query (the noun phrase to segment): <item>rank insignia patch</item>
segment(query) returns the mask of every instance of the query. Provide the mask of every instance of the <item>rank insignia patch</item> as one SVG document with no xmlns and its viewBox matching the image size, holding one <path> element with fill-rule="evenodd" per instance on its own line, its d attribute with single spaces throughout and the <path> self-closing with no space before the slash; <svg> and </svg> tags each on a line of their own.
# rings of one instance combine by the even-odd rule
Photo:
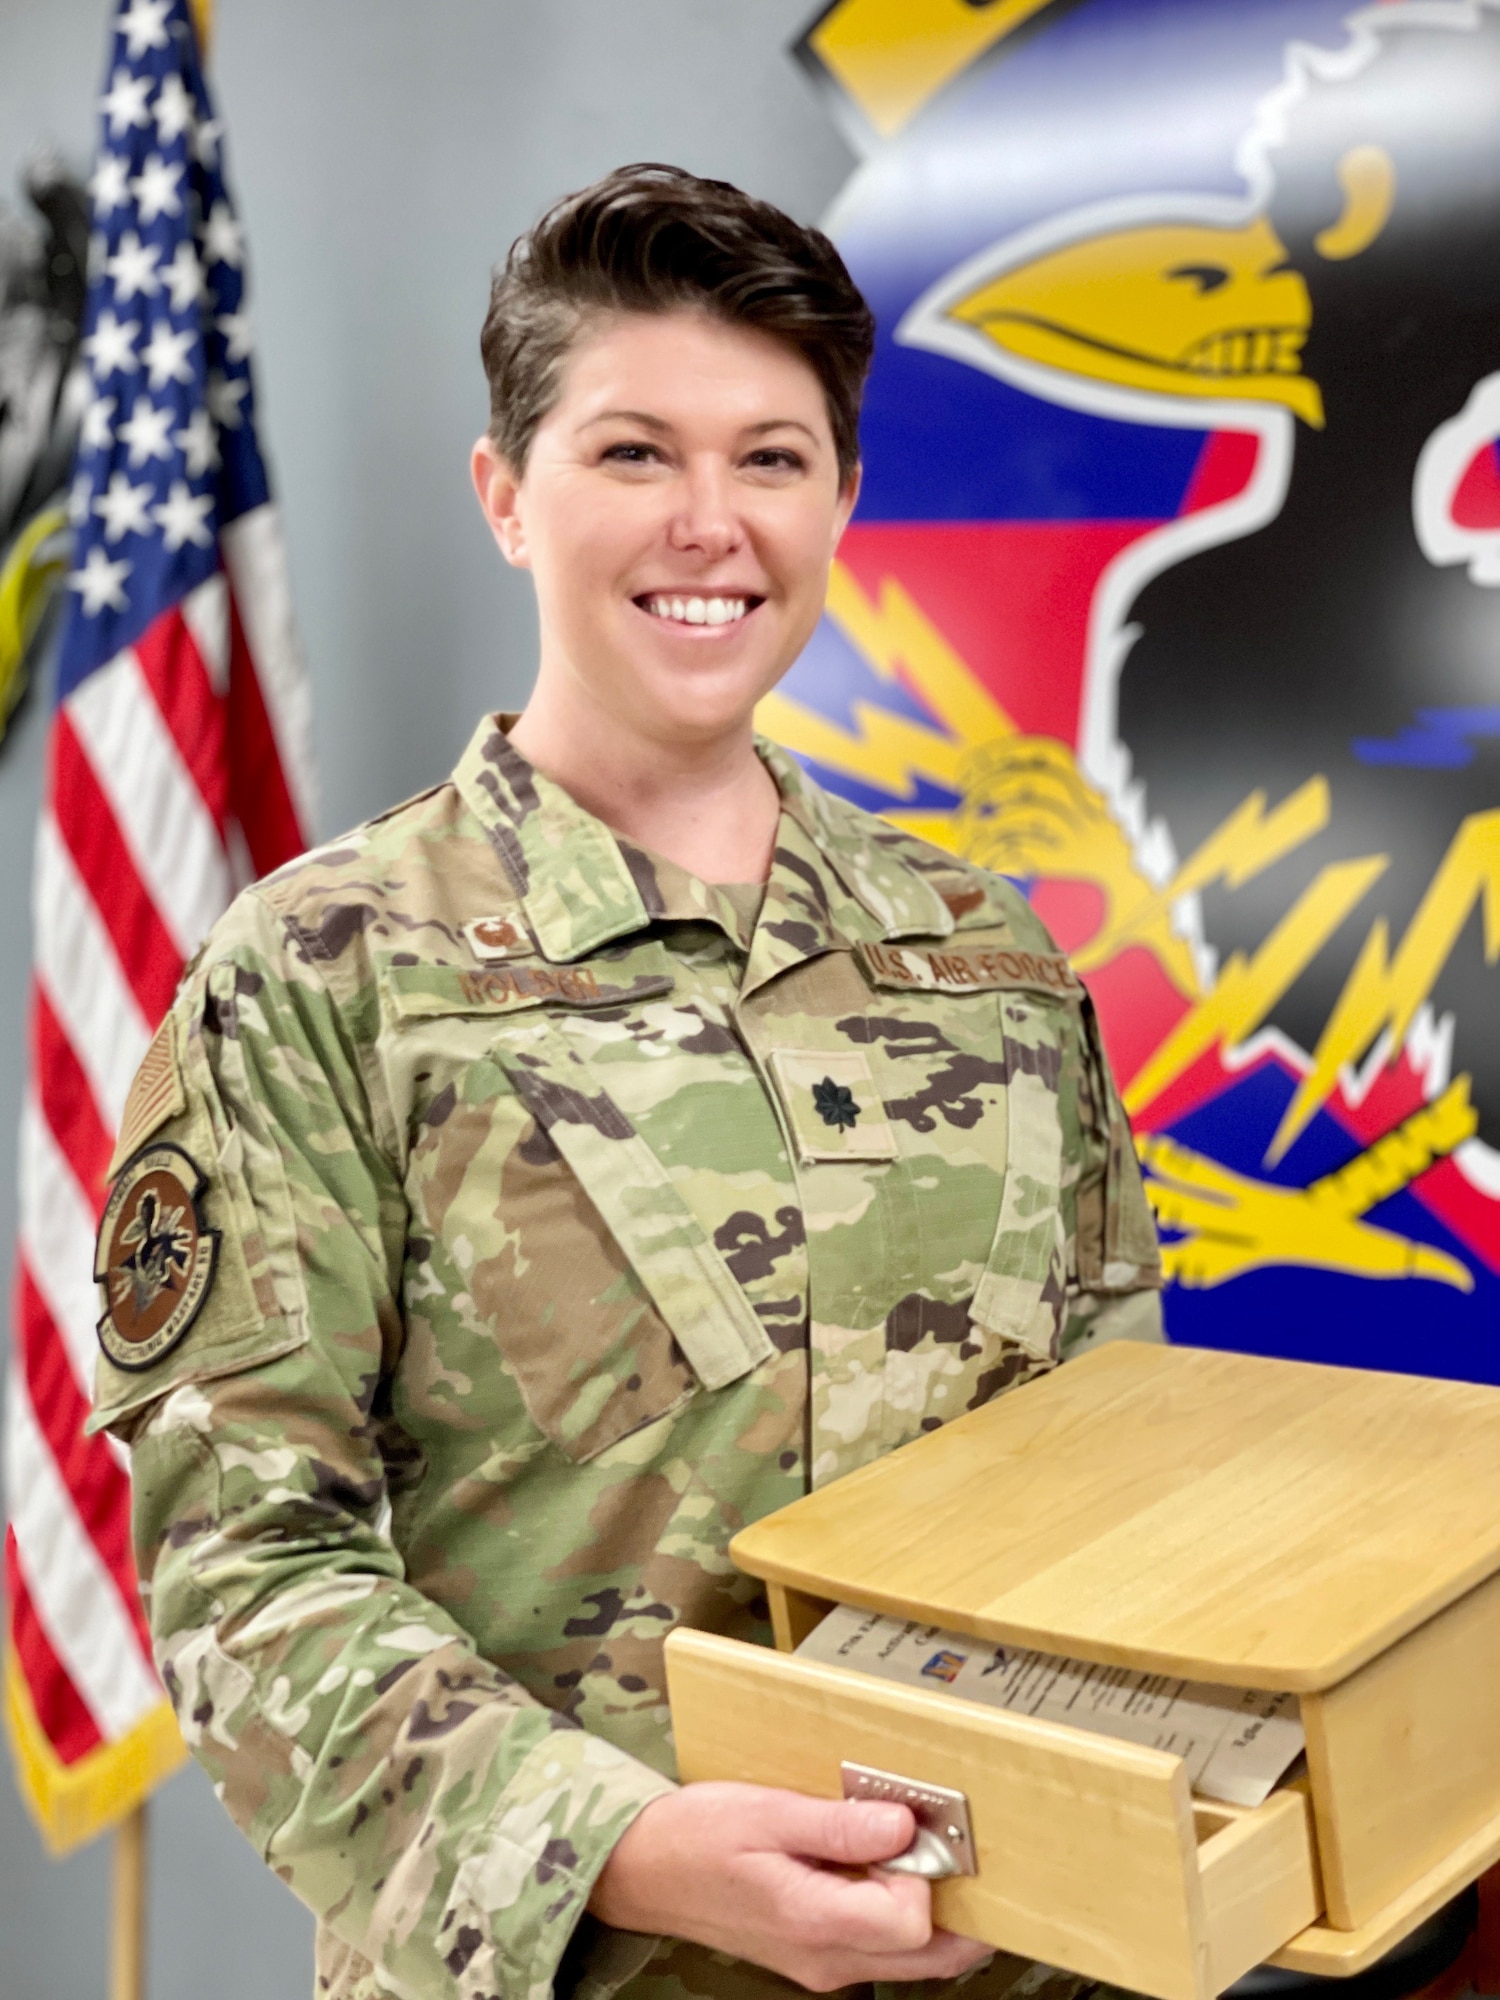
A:
<svg viewBox="0 0 1500 2000">
<path fill-rule="evenodd" d="M 776 1049 L 769 1052 L 769 1065 L 800 1159 L 808 1164 L 841 1161 L 880 1162 L 896 1159 L 898 1148 L 866 1050 L 858 1048 L 825 1051 Z"/>
<path fill-rule="evenodd" d="M 165 1142 L 145 1148 L 127 1163 L 115 1186 L 101 1222 L 94 1271 L 104 1309 L 96 1330 L 104 1353 L 118 1367 L 136 1372 L 152 1366 L 185 1337 L 211 1290 L 218 1257 L 219 1232 L 205 1225 L 201 1203 L 207 1182 L 194 1159 L 178 1146 Z"/>
<path fill-rule="evenodd" d="M 813 1095 L 816 1108 L 825 1123 L 839 1128 L 852 1127 L 857 1123 L 859 1113 L 851 1091 L 845 1086 L 837 1083 L 829 1076 L 813 1085 Z"/>
</svg>

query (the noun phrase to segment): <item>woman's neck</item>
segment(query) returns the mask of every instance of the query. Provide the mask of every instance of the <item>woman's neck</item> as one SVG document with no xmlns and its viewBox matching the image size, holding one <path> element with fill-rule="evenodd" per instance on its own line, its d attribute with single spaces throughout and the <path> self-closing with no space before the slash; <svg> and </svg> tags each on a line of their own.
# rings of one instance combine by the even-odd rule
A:
<svg viewBox="0 0 1500 2000">
<path fill-rule="evenodd" d="M 510 740 L 537 770 L 563 788 L 580 805 L 629 840 L 711 882 L 762 882 L 769 872 L 781 805 L 774 780 L 756 753 L 749 721 L 727 735 L 693 743 L 664 743 L 637 736 L 621 723 L 563 716 L 537 692 L 510 732 Z"/>
</svg>

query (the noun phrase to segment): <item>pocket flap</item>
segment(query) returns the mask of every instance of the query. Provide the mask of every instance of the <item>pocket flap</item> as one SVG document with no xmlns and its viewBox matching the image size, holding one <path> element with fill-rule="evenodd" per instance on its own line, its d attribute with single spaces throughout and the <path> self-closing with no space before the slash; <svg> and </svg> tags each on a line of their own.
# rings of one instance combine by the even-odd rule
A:
<svg viewBox="0 0 1500 2000">
<path fill-rule="evenodd" d="M 704 1387 L 713 1391 L 737 1380 L 772 1355 L 774 1347 L 746 1295 L 651 1148 L 545 1015 L 498 1040 L 493 1052 L 520 1097 L 564 1159 L 615 1238 Z"/>
</svg>

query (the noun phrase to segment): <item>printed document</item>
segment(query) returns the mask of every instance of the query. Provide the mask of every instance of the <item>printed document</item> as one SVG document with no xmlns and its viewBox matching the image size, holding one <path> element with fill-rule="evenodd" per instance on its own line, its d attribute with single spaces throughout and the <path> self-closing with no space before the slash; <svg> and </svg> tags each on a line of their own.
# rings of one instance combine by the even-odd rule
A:
<svg viewBox="0 0 1500 2000">
<path fill-rule="evenodd" d="M 1296 1696 L 1211 1685 L 1143 1671 L 1083 1662 L 968 1637 L 928 1625 L 845 1606 L 836 1607 L 795 1650 L 802 1656 L 1167 1751 L 1185 1759 L 1192 1789 L 1205 1797 L 1247 1807 L 1262 1804 L 1305 1746 Z"/>
</svg>

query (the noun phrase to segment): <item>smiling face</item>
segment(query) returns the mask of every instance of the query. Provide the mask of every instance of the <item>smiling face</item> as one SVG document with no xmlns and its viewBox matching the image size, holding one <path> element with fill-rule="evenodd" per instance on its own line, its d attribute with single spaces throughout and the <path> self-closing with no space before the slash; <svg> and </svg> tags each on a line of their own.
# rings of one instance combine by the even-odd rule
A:
<svg viewBox="0 0 1500 2000">
<path fill-rule="evenodd" d="M 486 439 L 474 448 L 474 476 L 482 507 L 507 561 L 533 571 L 541 623 L 541 660 L 535 697 L 578 728 L 625 729 L 638 741 L 681 746 L 747 733 L 755 703 L 782 677 L 807 642 L 822 611 L 830 563 L 855 498 L 855 483 L 841 490 L 826 402 L 818 378 L 796 350 L 757 332 L 687 312 L 612 315 L 583 332 L 570 354 L 558 400 L 538 426 L 520 480 Z"/>
</svg>

